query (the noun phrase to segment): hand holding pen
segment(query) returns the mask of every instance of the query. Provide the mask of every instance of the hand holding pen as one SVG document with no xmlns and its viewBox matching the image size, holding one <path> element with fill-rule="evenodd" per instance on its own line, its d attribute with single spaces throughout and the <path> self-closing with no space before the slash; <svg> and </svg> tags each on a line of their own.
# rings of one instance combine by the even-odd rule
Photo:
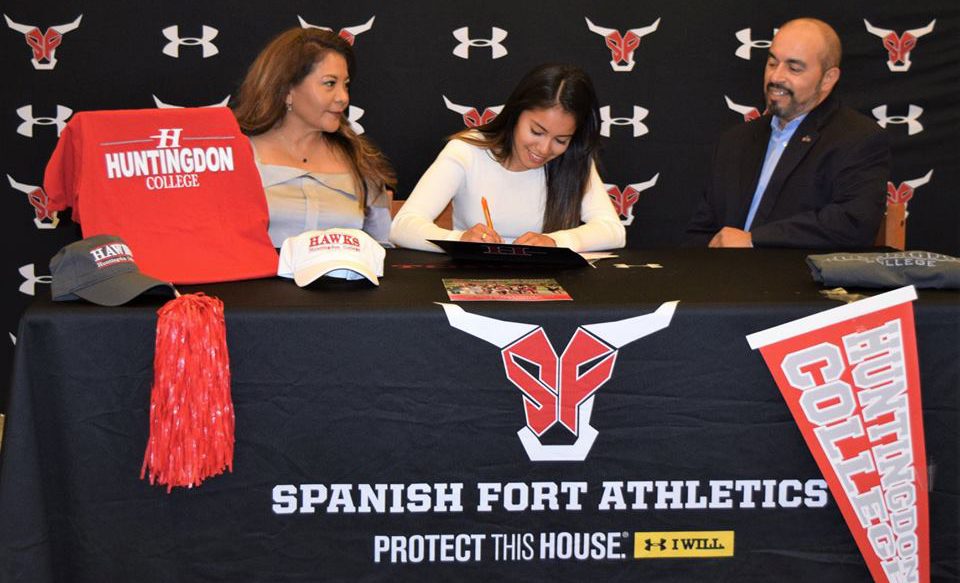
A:
<svg viewBox="0 0 960 583">
<path fill-rule="evenodd" d="M 503 241 L 499 234 L 495 231 L 488 204 L 486 197 L 481 197 L 481 204 L 485 219 L 485 223 L 478 223 L 463 233 L 461 237 L 461 241 L 467 241 L 489 243 L 502 243 Z"/>
</svg>

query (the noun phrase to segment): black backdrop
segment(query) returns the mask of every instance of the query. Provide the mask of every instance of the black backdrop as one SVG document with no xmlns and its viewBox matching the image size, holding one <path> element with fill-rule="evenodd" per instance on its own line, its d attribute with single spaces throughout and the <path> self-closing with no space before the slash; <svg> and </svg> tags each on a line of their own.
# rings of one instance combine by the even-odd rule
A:
<svg viewBox="0 0 960 583">
<path fill-rule="evenodd" d="M 214 105 L 231 98 L 256 52 L 277 32 L 303 22 L 337 29 L 372 24 L 354 39 L 359 66 L 351 95 L 354 119 L 394 162 L 399 176 L 399 196 L 403 199 L 442 146 L 443 137 L 463 127 L 464 117 L 448 108 L 444 101 L 480 110 L 499 105 L 525 70 L 544 61 L 570 61 L 584 67 L 594 79 L 602 106 L 609 107 L 609 136 L 603 139 L 601 176 L 612 188 L 641 190 L 627 234 L 631 248 L 676 245 L 704 181 L 710 146 L 721 130 L 744 119 L 728 103 L 760 107 L 764 53 L 776 25 L 796 16 L 817 16 L 835 25 L 844 43 L 843 77 L 837 89 L 847 104 L 882 121 L 884 105 L 893 144 L 892 188 L 930 176 L 908 202 L 907 247 L 960 255 L 960 207 L 957 196 L 960 149 L 960 3 L 949 0 L 898 2 L 813 0 L 802 5 L 788 1 L 648 2 L 580 1 L 547 2 L 418 0 L 406 2 L 278 0 L 270 3 L 168 1 L 163 3 L 137 3 L 108 0 L 42 3 L 24 0 L 3 2 L 4 26 L 0 36 L 0 68 L 6 81 L 0 91 L 0 125 L 5 196 L 0 198 L 6 251 L 0 264 L 3 328 L 10 334 L 0 350 L 0 366 L 6 378 L 19 315 L 34 294 L 49 294 L 48 259 L 63 245 L 79 237 L 79 230 L 63 212 L 56 227 L 43 211 L 43 168 L 57 140 L 57 123 L 82 110 Z M 604 38 L 589 29 L 587 18 L 593 25 L 619 31 L 657 27 L 641 37 L 631 70 L 615 71 Z M 899 72 L 888 67 L 888 52 L 875 30 L 923 33 Z M 26 35 L 44 37 L 55 47 L 55 65 L 35 58 Z"/>
</svg>

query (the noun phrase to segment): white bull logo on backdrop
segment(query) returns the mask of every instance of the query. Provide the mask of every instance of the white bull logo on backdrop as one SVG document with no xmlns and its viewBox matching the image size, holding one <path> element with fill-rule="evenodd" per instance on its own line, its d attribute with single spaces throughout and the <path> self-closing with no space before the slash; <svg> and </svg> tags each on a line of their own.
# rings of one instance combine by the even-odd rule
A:
<svg viewBox="0 0 960 583">
<path fill-rule="evenodd" d="M 656 19 L 651 25 L 627 30 L 626 34 L 622 34 L 616 29 L 595 25 L 590 19 L 585 17 L 589 30 L 605 38 L 606 46 L 610 49 L 612 58 L 610 64 L 614 71 L 623 72 L 632 71 L 635 65 L 634 54 L 640 43 L 642 37 L 657 30 L 661 18 Z"/>
<path fill-rule="evenodd" d="M 596 393 L 611 377 L 619 349 L 630 343 L 667 327 L 679 302 L 665 302 L 653 313 L 617 321 L 579 326 L 559 358 L 541 326 L 505 321 L 469 313 L 453 304 L 441 304 L 451 326 L 492 344 L 500 348 L 506 376 L 522 393 L 526 425 L 518 431 L 518 436 L 531 461 L 584 461 L 599 432 L 589 424 Z M 577 438 L 568 445 L 546 445 L 539 438 L 558 423 Z M 536 375 L 527 370 L 531 365 L 537 369 Z"/>
<path fill-rule="evenodd" d="M 466 127 L 473 128 L 483 125 L 493 120 L 503 110 L 503 105 L 487 107 L 481 114 L 478 108 L 461 105 L 452 102 L 445 96 L 443 96 L 444 103 L 448 109 L 461 115 Z"/>
<path fill-rule="evenodd" d="M 339 29 L 338 35 L 345 40 L 352 46 L 355 42 L 356 37 L 365 32 L 369 31 L 372 27 L 375 19 L 375 14 L 366 22 L 362 24 Z M 298 20 L 300 24 L 301 28 L 310 28 L 331 31 L 334 29 L 328 27 L 311 24 L 298 15 Z"/>
<path fill-rule="evenodd" d="M 884 47 L 888 52 L 888 58 L 887 65 L 891 72 L 903 72 L 908 71 L 911 65 L 910 54 L 915 47 L 919 38 L 931 32 L 934 28 L 937 19 L 932 20 L 929 24 L 924 27 L 905 31 L 902 35 L 898 36 L 894 30 L 884 29 L 874 26 L 864 18 L 864 23 L 868 32 L 882 39 Z"/>
<path fill-rule="evenodd" d="M 55 68 L 57 61 L 55 57 L 56 50 L 62 42 L 63 35 L 74 30 L 79 27 L 83 15 L 78 16 L 73 22 L 65 24 L 48 27 L 46 32 L 41 32 L 38 26 L 20 24 L 14 21 L 4 14 L 8 27 L 24 35 L 26 42 L 33 52 L 32 65 L 36 70 L 51 70 Z"/>
</svg>

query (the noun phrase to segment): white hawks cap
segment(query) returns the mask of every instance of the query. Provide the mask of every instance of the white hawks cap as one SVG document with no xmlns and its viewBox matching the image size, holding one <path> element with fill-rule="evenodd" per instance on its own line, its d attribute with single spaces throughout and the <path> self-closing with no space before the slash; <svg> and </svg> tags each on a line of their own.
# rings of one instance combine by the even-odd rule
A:
<svg viewBox="0 0 960 583">
<path fill-rule="evenodd" d="M 340 228 L 308 231 L 294 237 L 287 238 L 282 244 L 277 274 L 282 277 L 293 278 L 298 286 L 303 287 L 313 282 L 321 276 L 327 276 L 351 280 L 365 278 L 374 284 L 379 285 L 378 277 L 382 277 L 385 254 L 384 248 L 366 233 L 358 229 Z"/>
</svg>

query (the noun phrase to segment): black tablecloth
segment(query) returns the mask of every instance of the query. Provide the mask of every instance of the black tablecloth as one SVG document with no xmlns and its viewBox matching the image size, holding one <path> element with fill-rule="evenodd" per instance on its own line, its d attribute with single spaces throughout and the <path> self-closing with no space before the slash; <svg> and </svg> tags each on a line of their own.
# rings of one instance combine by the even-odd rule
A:
<svg viewBox="0 0 960 583">
<path fill-rule="evenodd" d="M 143 297 L 117 309 L 38 298 L 22 319 L 0 469 L 0 581 L 618 580 L 731 581 L 868 581 L 867 568 L 760 355 L 748 347 L 745 335 L 840 305 L 818 293 L 799 250 L 627 250 L 590 268 L 568 270 L 456 266 L 443 256 L 391 249 L 380 288 L 361 282 L 322 281 L 303 290 L 288 280 L 274 279 L 183 288 L 219 297 L 225 303 L 237 438 L 234 471 L 172 494 L 138 479 L 147 435 L 157 298 Z M 526 422 L 521 393 L 507 378 L 499 348 L 452 327 L 437 302 L 446 302 L 442 277 L 553 277 L 572 295 L 573 302 L 458 303 L 468 313 L 539 326 L 560 361 L 578 327 L 648 314 L 665 302 L 680 301 L 669 327 L 619 348 L 610 378 L 596 392 L 590 424 L 599 433 L 584 461 L 531 461 L 517 435 Z M 960 539 L 958 449 L 960 418 L 960 294 L 921 290 L 915 305 L 930 485 L 931 554 L 934 580 L 957 580 Z M 635 560 L 634 547 L 661 545 L 658 532 L 734 532 L 732 557 Z M 565 443 L 571 436 L 555 426 L 541 437 L 542 443 Z M 360 489 L 375 493 L 380 483 L 386 506 L 361 501 Z M 451 497 L 422 496 L 440 490 Z M 543 374 L 531 361 L 529 374 Z"/>
</svg>

